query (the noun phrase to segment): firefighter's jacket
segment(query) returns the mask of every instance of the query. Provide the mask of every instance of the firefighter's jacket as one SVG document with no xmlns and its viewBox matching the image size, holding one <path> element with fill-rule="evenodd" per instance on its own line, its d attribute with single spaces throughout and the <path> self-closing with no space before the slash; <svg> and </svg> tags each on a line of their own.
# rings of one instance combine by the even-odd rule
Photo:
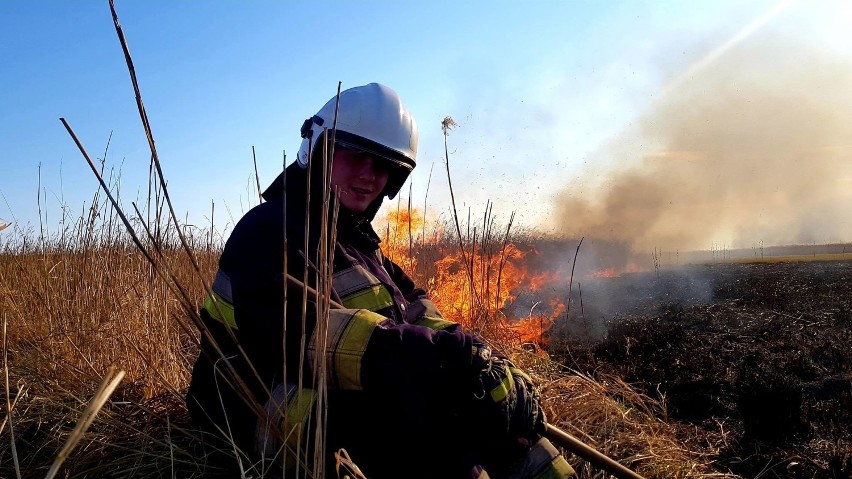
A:
<svg viewBox="0 0 852 479">
<path fill-rule="evenodd" d="M 307 173 L 293 164 L 263 194 L 266 202 L 250 210 L 236 225 L 221 255 L 218 272 L 201 314 L 210 336 L 202 335 L 202 353 L 195 366 L 187 400 L 193 419 L 204 427 L 231 435 L 238 446 L 250 451 L 256 442 L 257 405 L 268 404 L 270 391 L 284 386 L 289 393 L 286 415 L 288 429 L 307 420 L 315 400 L 314 368 L 323 353 L 327 363 L 329 447 L 335 447 L 335 433 L 347 446 L 372 434 L 364 429 L 364 418 L 358 416 L 381 410 L 393 416 L 411 412 L 411 417 L 386 417 L 386 428 L 396 421 L 410 425 L 430 420 L 422 411 L 440 409 L 439 404 L 448 404 L 445 392 L 463 390 L 468 381 L 473 336 L 463 332 L 457 324 L 444 320 L 424 292 L 392 261 L 380 254 L 378 237 L 369 224 L 379 204 L 363 215 L 352 215 L 342 210 L 337 218 L 336 243 L 333 252 L 333 298 L 348 309 L 331 310 L 325 349 L 315 327 L 317 304 L 309 297 L 305 303 L 302 289 L 286 286 L 285 272 L 304 280 L 307 260 L 307 283 L 316 287 L 317 269 L 322 267 L 318 254 L 323 223 L 318 169 L 312 173 L 310 205 L 306 208 Z M 355 436 L 346 439 L 346 429 L 360 429 Z M 303 383 L 302 394 L 294 394 L 299 380 Z M 306 211 L 310 212 L 306 242 Z M 247 399 L 241 391 L 247 389 L 252 395 Z"/>
</svg>

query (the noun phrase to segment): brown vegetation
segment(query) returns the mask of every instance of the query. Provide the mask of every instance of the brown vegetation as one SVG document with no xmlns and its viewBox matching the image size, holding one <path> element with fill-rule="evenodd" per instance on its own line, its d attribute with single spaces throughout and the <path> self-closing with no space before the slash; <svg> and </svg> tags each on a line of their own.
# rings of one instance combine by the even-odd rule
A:
<svg viewBox="0 0 852 479">
<path fill-rule="evenodd" d="M 179 303 L 163 282 L 153 274 L 150 264 L 123 236 L 102 230 L 83 232 L 79 244 L 68 243 L 68 236 L 39 242 L 5 236 L 0 255 L 0 315 L 6 324 L 8 391 L 15 406 L 11 415 L 4 414 L 5 434 L 14 434 L 16 458 L 13 462 L 11 440 L 4 440 L 0 449 L 0 477 L 15 477 L 15 461 L 25 477 L 43 476 L 110 366 L 116 366 L 127 373 L 121 386 L 95 420 L 91 430 L 66 464 L 69 472 L 96 477 L 109 470 L 165 471 L 188 458 L 180 456 L 181 442 L 168 439 L 180 434 L 178 429 L 169 430 L 167 421 L 186 426 L 181 398 L 188 380 L 190 367 L 197 352 L 195 333 L 186 331 L 176 317 L 185 316 Z M 161 259 L 183 284 L 192 285 L 195 273 L 184 256 L 166 248 Z M 208 276 L 215 272 L 217 254 L 198 247 L 195 252 Z M 202 300 L 203 288 L 190 288 L 197 304 Z"/>
</svg>

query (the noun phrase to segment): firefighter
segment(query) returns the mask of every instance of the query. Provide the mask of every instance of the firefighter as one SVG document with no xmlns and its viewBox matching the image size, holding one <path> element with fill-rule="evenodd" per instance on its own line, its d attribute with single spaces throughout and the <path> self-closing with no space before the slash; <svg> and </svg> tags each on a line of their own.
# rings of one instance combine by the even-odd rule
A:
<svg viewBox="0 0 852 479">
<path fill-rule="evenodd" d="M 545 420 L 537 392 L 528 376 L 479 338 L 442 317 L 428 297 L 397 264 L 382 255 L 371 222 L 385 197 L 394 198 L 415 166 L 418 136 L 414 118 L 395 92 L 386 86 L 374 83 L 342 91 L 302 124 L 302 143 L 296 159 L 263 194 L 265 202 L 249 211 L 236 225 L 221 256 L 218 271 L 201 313 L 207 334 L 202 334 L 202 352 L 194 367 L 186 404 L 195 423 L 210 436 L 222 437 L 244 463 L 274 458 L 288 468 L 307 468 L 316 446 L 316 423 L 326 424 L 322 444 L 329 455 L 343 447 L 368 478 L 405 477 L 566 477 L 574 473 L 565 460 L 543 436 Z M 315 288 L 331 276 L 330 298 L 346 308 L 329 310 L 327 330 L 316 327 L 323 302 L 287 280 L 288 273 Z M 323 200 L 327 184 L 340 205 L 337 211 Z M 317 379 L 321 368 L 325 379 Z"/>
</svg>

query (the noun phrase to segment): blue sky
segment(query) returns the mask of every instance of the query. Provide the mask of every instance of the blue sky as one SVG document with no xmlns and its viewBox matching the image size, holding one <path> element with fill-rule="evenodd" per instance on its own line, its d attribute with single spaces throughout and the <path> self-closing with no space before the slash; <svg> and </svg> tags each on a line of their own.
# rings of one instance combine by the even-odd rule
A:
<svg viewBox="0 0 852 479">
<path fill-rule="evenodd" d="M 522 223 L 531 226 L 548 225 L 558 193 L 570 183 L 601 181 L 622 158 L 604 153 L 646 116 L 668 87 L 697 66 L 711 70 L 732 38 L 737 45 L 772 36 L 839 58 L 849 51 L 852 14 L 847 2 L 705 1 L 378 2 L 160 1 L 117 0 L 116 7 L 130 47 L 161 161 L 179 215 L 188 214 L 191 222 L 204 222 L 212 200 L 217 204 L 219 228 L 227 228 L 226 205 L 235 220 L 254 203 L 251 147 L 256 146 L 261 181 L 264 186 L 280 172 L 282 149 L 292 158 L 299 146 L 299 125 L 333 95 L 340 80 L 345 88 L 377 80 L 397 90 L 417 118 L 421 140 L 418 167 L 412 176 L 414 204 L 422 204 L 431 165 L 435 165 L 428 200 L 432 211 L 446 212 L 448 205 L 440 121 L 449 114 L 461 125 L 450 134 L 451 164 L 458 203 L 480 210 L 489 198 L 502 218 L 516 209 Z M 107 1 L 5 1 L 0 8 L 0 188 L 0 218 L 38 225 L 39 172 L 48 224 L 58 218 L 62 202 L 75 217 L 91 199 L 98 184 L 58 119 L 65 116 L 92 156 L 101 157 L 112 132 L 107 164 L 121 170 L 121 196 L 125 203 L 145 196 L 149 153 Z M 748 27 L 780 5 L 784 7 L 750 32 Z"/>
</svg>

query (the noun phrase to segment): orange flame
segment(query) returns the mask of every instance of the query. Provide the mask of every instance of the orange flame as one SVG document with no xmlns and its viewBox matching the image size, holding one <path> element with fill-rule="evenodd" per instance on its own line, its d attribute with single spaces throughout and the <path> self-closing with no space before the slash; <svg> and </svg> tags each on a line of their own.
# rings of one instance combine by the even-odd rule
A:
<svg viewBox="0 0 852 479">
<path fill-rule="evenodd" d="M 479 252 L 472 252 L 450 254 L 435 263 L 436 272 L 430 288 L 431 298 L 447 318 L 470 326 L 482 319 L 495 317 L 507 302 L 515 298 L 514 291 L 524 280 L 525 270 L 519 265 L 524 255 L 514 244 L 508 243 L 500 254 L 483 254 Z"/>
<path fill-rule="evenodd" d="M 553 283 L 559 279 L 560 275 L 558 271 L 545 271 L 538 274 L 533 275 L 528 278 L 526 286 L 529 291 L 539 291 L 544 285 Z"/>
<path fill-rule="evenodd" d="M 527 253 L 515 244 L 496 241 L 487 244 L 465 244 L 463 253 L 455 242 L 446 238 L 436 228 L 426 235 L 423 213 L 418 209 L 389 211 L 383 219 L 385 223 L 379 230 L 382 240 L 383 253 L 415 278 L 416 282 L 427 290 L 431 299 L 446 318 L 475 331 L 489 330 L 498 333 L 501 337 L 510 336 L 521 342 L 546 346 L 545 334 L 557 317 L 564 313 L 566 307 L 554 299 L 550 301 L 550 310 L 543 313 L 520 318 L 511 316 L 504 308 L 522 291 L 536 292 L 546 285 L 557 281 L 560 276 L 559 272 L 549 271 L 530 273 L 525 264 Z"/>
<path fill-rule="evenodd" d="M 423 236 L 425 220 L 424 215 L 417 209 L 408 210 L 398 209 L 400 210 L 387 212 L 385 218 L 386 228 L 378 233 L 382 236 L 381 248 L 384 255 L 402 267 L 405 271 L 413 271 L 416 265 L 416 257 L 411 252 L 415 244 L 424 241 Z"/>
<path fill-rule="evenodd" d="M 615 278 L 620 276 L 621 272 L 617 271 L 614 267 L 610 267 L 592 273 L 591 276 L 596 279 L 607 278 Z"/>
<path fill-rule="evenodd" d="M 644 270 L 640 266 L 633 262 L 629 262 L 623 269 L 619 270 L 614 267 L 610 267 L 591 273 L 591 277 L 597 279 L 604 279 L 617 278 L 624 274 L 640 272 Z"/>
<path fill-rule="evenodd" d="M 548 340 L 546 333 L 550 328 L 558 317 L 565 313 L 565 305 L 554 297 L 550 302 L 551 313 L 548 315 L 531 315 L 525 318 L 520 319 L 517 323 L 509 326 L 518 336 L 520 343 L 531 343 L 545 348 L 548 344 Z"/>
</svg>

